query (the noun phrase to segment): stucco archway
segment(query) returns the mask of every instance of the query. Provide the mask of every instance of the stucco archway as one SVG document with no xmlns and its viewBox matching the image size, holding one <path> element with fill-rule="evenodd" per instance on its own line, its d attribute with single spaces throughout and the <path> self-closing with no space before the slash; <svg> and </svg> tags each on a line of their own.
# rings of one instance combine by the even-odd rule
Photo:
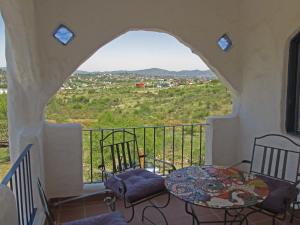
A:
<svg viewBox="0 0 300 225">
<path fill-rule="evenodd" d="M 145 31 L 162 33 L 167 34 L 173 37 L 180 43 L 191 50 L 192 53 L 198 56 L 200 60 L 204 61 L 207 66 L 212 70 L 221 81 L 231 92 L 234 98 L 234 96 L 239 92 L 231 84 L 219 71 L 214 65 L 214 63 L 207 59 L 200 51 L 195 48 L 191 44 L 184 40 L 179 36 L 171 32 L 169 32 L 165 30 L 155 28 L 149 29 L 151 28 L 143 28 L 139 29 L 135 28 L 132 28 L 112 36 L 111 40 L 110 40 L 99 46 L 97 45 L 90 51 L 86 54 L 81 56 L 79 61 L 71 68 L 68 70 L 72 72 L 70 72 L 63 75 L 64 79 L 60 81 L 60 86 L 53 90 L 53 95 L 49 96 L 47 101 L 46 104 L 45 103 L 43 112 L 50 98 L 56 94 L 59 89 L 63 84 L 68 77 L 70 77 L 73 72 L 82 64 L 88 60 L 97 51 L 106 45 L 109 45 L 109 43 L 123 35 L 131 31 Z"/>
<path fill-rule="evenodd" d="M 183 45 L 190 49 L 191 49 L 190 46 L 187 46 L 188 44 L 177 37 L 174 38 Z M 149 30 L 148 28 L 147 31 L 152 31 L 166 33 L 166 32 L 161 31 L 163 30 L 151 29 Z M 85 57 L 87 58 L 91 57 L 89 56 L 91 55 L 99 49 L 95 48 L 88 56 Z M 125 33 L 127 32 L 123 32 L 123 33 L 116 37 L 114 39 L 120 36 L 121 36 Z M 94 128 L 95 127 L 99 127 L 99 125 L 97 126 L 97 125 L 95 126 L 94 124 Z M 169 35 L 173 37 L 175 36 L 173 36 L 168 33 L 167 34 Z M 100 124 L 101 127 L 104 124 Z M 140 124 L 141 127 L 144 124 Z M 135 31 L 138 29 L 134 29 Z M 111 127 L 115 127 L 117 126 L 113 126 Z M 106 44 L 109 45 L 109 44 L 110 43 Z M 144 28 L 143 30 L 145 30 Z M 88 111 L 87 109 L 86 111 Z M 81 118 L 83 118 L 82 116 Z M 76 120 L 75 122 L 77 122 Z"/>
<path fill-rule="evenodd" d="M 132 0 L 129 4 L 125 2 L 106 2 L 90 0 L 89 4 L 84 4 L 80 1 L 66 1 L 62 2 L 57 0 L 46 2 L 31 0 L 25 3 L 18 0 L 14 0 L 12 4 L 4 1 L 0 2 L 7 29 L 7 52 L 9 80 L 9 117 L 11 150 L 17 155 L 21 148 L 20 137 L 24 134 L 32 136 L 41 128 L 44 121 L 43 110 L 50 97 L 54 95 L 68 76 L 97 49 L 120 35 L 130 30 L 146 30 L 163 31 L 170 34 L 192 49 L 194 53 L 201 56 L 214 72 L 224 79 L 235 93 L 239 94 L 241 80 L 239 63 L 235 63 L 239 60 L 239 53 L 237 48 L 233 48 L 230 52 L 226 54 L 219 49 L 216 43 L 217 39 L 224 33 L 229 33 L 234 41 L 238 33 L 236 25 L 240 22 L 236 20 L 237 10 L 236 0 L 231 0 L 225 3 L 206 1 L 204 5 L 202 1 L 191 1 L 184 8 L 181 1 L 168 0 L 161 2 L 143 2 Z M 52 32 L 62 23 L 69 26 L 75 33 L 76 37 L 70 45 L 62 46 L 51 36 Z M 23 12 L 17 15 L 12 12 Z M 17 26 L 21 29 L 11 29 Z M 114 17 L 110 16 L 113 10 Z M 216 12 L 214 14 L 208 13 L 212 11 Z"/>
<path fill-rule="evenodd" d="M 222 75 L 219 69 L 215 65 L 213 61 L 209 59 L 196 48 L 189 42 L 185 40 L 178 35 L 173 32 L 168 31 L 164 29 L 154 28 L 130 28 L 119 33 L 112 35 L 110 40 L 106 41 L 100 45 L 96 45 L 90 50 L 85 54 L 80 56 L 80 59 L 71 67 L 68 70 L 63 76 L 63 80 L 61 80 L 60 84 L 56 86 L 56 88 L 52 90 L 51 96 L 48 96 L 47 102 L 45 102 L 44 107 L 45 108 L 47 103 L 51 97 L 55 95 L 55 94 L 59 89 L 62 85 L 65 80 L 82 64 L 90 58 L 96 51 L 100 49 L 104 46 L 109 44 L 110 42 L 127 33 L 127 32 L 134 31 L 146 31 L 164 33 L 169 35 L 175 38 L 178 42 L 182 44 L 191 50 L 191 52 L 198 56 L 200 59 L 204 61 L 207 66 L 211 69 L 222 82 L 231 92 L 234 98 L 234 96 L 236 96 L 239 91 L 233 86 L 231 82 Z"/>
<path fill-rule="evenodd" d="M 91 0 L 87 3 L 77 0 L 67 0 L 63 2 L 59 0 L 43 1 L 29 0 L 25 2 L 20 0 L 0 1 L 1 8 L 6 25 L 6 37 L 7 43 L 6 54 L 9 77 L 8 81 L 9 85 L 8 91 L 9 95 L 9 119 L 11 150 L 12 158 L 15 159 L 26 144 L 35 143 L 36 152 L 41 162 L 37 161 L 37 165 L 41 170 L 52 163 L 44 164 L 42 160 L 47 160 L 47 153 L 63 145 L 68 138 L 61 136 L 55 142 L 61 145 L 52 146 L 53 139 L 58 132 L 46 132 L 44 116 L 44 108 L 49 100 L 61 86 L 65 80 L 76 68 L 99 48 L 120 35 L 130 30 L 146 30 L 163 31 L 170 34 L 192 49 L 195 54 L 200 55 L 216 74 L 221 75 L 238 97 L 242 81 L 239 51 L 238 47 L 233 47 L 230 52 L 225 53 L 219 49 L 216 43 L 217 39 L 226 32 L 230 35 L 234 43 L 239 37 L 238 26 L 240 22 L 237 18 L 238 12 L 238 0 L 230 0 L 225 2 L 200 0 L 191 0 L 187 4 L 180 1 L 169 0 L 152 2 L 142 2 L 138 0 L 124 1 L 123 2 Z M 52 36 L 53 31 L 62 23 L 72 29 L 76 37 L 69 46 L 62 46 Z M 70 139 L 77 138 L 71 135 Z M 52 185 L 54 181 L 49 181 Z"/>
</svg>

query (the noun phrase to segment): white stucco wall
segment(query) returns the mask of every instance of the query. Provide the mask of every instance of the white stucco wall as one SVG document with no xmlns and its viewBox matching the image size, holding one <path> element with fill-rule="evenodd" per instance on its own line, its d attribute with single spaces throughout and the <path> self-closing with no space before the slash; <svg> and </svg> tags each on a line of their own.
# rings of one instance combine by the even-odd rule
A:
<svg viewBox="0 0 300 225">
<path fill-rule="evenodd" d="M 45 185 L 48 198 L 76 196 L 80 195 L 83 189 L 82 162 L 82 135 L 81 126 L 77 124 L 50 124 L 46 123 L 44 129 L 44 154 L 45 176 Z"/>
<path fill-rule="evenodd" d="M 61 166 L 69 160 L 66 154 L 59 151 L 52 141 L 65 144 L 66 149 L 73 147 L 72 141 L 79 137 L 76 128 L 67 136 L 56 134 L 56 130 L 60 133 L 64 126 L 52 130 L 48 125 L 44 126 L 43 110 L 49 99 L 59 88 L 67 77 L 83 62 L 99 48 L 121 34 L 129 30 L 139 29 L 163 31 L 169 33 L 188 46 L 210 66 L 233 92 L 235 102 L 233 115 L 225 118 L 210 118 L 209 121 L 213 126 L 209 133 L 212 151 L 210 155 L 212 163 L 229 164 L 233 161 L 249 157 L 252 147 L 253 137 L 271 132 L 284 133 L 284 121 L 287 68 L 288 42 L 292 34 L 299 30 L 300 20 L 299 8 L 300 4 L 299 0 L 269 0 L 261 1 L 229 0 L 225 1 L 213 0 L 158 0 L 150 1 L 130 0 L 124 1 L 86 0 L 53 0 L 49 1 L 29 0 L 1 0 L 0 5 L 6 25 L 9 96 L 9 126 L 12 159 L 16 157 L 21 149 L 21 145 L 32 140 L 28 137 L 36 136 L 42 144 L 39 150 L 46 162 L 41 161 L 41 168 L 52 169 L 55 158 L 52 154 L 52 150 L 61 155 Z M 65 24 L 73 30 L 76 36 L 73 42 L 67 46 L 60 45 L 52 36 L 52 32 L 61 23 Z M 215 42 L 225 32 L 229 34 L 234 44 L 233 48 L 227 53 L 220 51 Z M 56 183 L 50 172 L 45 171 L 45 179 L 53 194 L 67 194 L 61 190 L 55 190 L 53 184 L 61 185 L 61 182 Z M 46 129 L 42 137 L 33 133 L 40 129 Z M 73 165 L 81 163 L 79 156 L 73 159 Z M 78 179 L 75 193 L 81 188 L 82 184 Z M 24 133 L 29 133 L 27 140 L 20 137 L 27 137 Z M 227 153 L 229 157 L 223 157 L 223 152 Z M 49 158 L 44 155 L 50 154 Z"/>
<path fill-rule="evenodd" d="M 9 132 L 11 155 L 12 160 L 16 159 L 22 149 L 20 140 L 22 135 L 29 130 L 30 135 L 35 132 L 39 132 L 39 130 L 42 126 L 43 114 L 43 107 L 41 103 L 47 101 L 47 99 L 42 100 L 45 96 L 42 94 L 38 94 L 38 92 L 43 92 L 43 88 L 41 85 L 41 74 L 39 68 L 38 40 L 36 38 L 36 22 L 34 1 L 30 0 L 23 1 L 15 0 L 10 1 L 0 1 L 1 12 L 5 23 L 6 34 L 6 51 L 8 90 L 8 106 Z"/>
<path fill-rule="evenodd" d="M 221 52 L 216 43 L 217 39 L 226 32 L 230 35 L 235 43 L 239 43 L 238 25 L 240 21 L 238 17 L 239 0 L 230 0 L 223 2 L 216 0 L 193 0 L 185 1 L 175 0 L 153 1 L 149 2 L 136 0 L 120 1 L 89 0 L 84 2 L 79 0 L 67 0 L 63 1 L 57 0 L 48 1 L 28 0 L 14 0 L 10 1 L 2 0 L 0 6 L 6 26 L 7 49 L 6 53 L 8 72 L 9 124 L 10 146 L 12 159 L 16 158 L 21 149 L 21 136 L 29 130 L 30 136 L 38 136 L 33 134 L 35 130 L 44 129 L 44 109 L 49 99 L 61 86 L 66 78 L 84 61 L 100 47 L 126 31 L 138 29 L 161 31 L 171 34 L 186 45 L 190 47 L 193 52 L 201 56 L 237 96 L 240 90 L 242 80 L 238 48 L 234 47 L 227 53 Z M 52 32 L 62 23 L 70 27 L 76 35 L 74 40 L 69 46 L 63 46 L 52 37 Z M 56 148 L 48 141 L 55 132 L 46 137 L 41 137 L 42 144 L 39 149 L 42 159 L 48 159 L 47 154 Z M 48 186 L 55 185 L 54 180 L 47 171 L 52 167 L 50 158 L 44 163 L 41 159 L 41 164 L 45 171 L 45 180 Z M 64 143 L 66 136 L 55 136 L 55 141 Z M 74 163 L 82 164 L 78 157 Z M 69 161 L 65 155 L 61 160 Z M 72 140 L 78 136 L 68 136 Z M 74 143 L 68 142 L 70 148 Z M 78 189 L 82 185 L 78 182 Z M 26 141 L 31 142 L 31 138 Z M 22 143 L 26 142 L 23 138 Z"/>
<path fill-rule="evenodd" d="M 239 159 L 237 153 L 236 155 L 237 150 L 240 146 L 239 139 L 239 118 L 235 115 L 229 115 L 231 116 L 219 117 L 214 117 L 208 118 L 208 123 L 211 125 L 207 128 L 206 135 L 206 164 L 225 165 L 230 165 L 236 163 Z"/>
<path fill-rule="evenodd" d="M 286 135 L 285 128 L 286 93 L 288 66 L 288 56 L 289 42 L 293 34 L 300 30 L 300 16 L 298 10 L 300 6 L 300 2 L 295 0 L 286 1 L 280 0 L 275 1 L 271 0 L 263 1 L 253 0 L 255 1 L 243 1 L 241 8 L 243 26 L 240 27 L 243 43 L 241 47 L 242 57 L 243 77 L 242 90 L 240 98 L 240 131 L 241 149 L 239 152 L 239 158 L 249 158 L 252 147 L 253 138 L 267 133 L 278 133 Z M 300 143 L 299 137 L 292 137 L 296 142 Z M 252 15 L 255 11 L 255 16 Z"/>
<path fill-rule="evenodd" d="M 6 186 L 0 185 L 0 204 L 1 208 L 0 213 L 0 225 L 18 225 L 18 216 L 17 212 L 16 203 L 14 196 L 14 195 Z"/>
</svg>

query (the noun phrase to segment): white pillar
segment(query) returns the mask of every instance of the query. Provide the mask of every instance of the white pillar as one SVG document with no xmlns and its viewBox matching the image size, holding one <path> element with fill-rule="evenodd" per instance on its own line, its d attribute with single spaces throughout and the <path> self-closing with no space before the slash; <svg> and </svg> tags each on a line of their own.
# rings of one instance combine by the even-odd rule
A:
<svg viewBox="0 0 300 225">
<path fill-rule="evenodd" d="M 16 203 L 14 195 L 9 188 L 3 185 L 0 185 L 0 204 L 1 208 L 0 213 L 0 225 L 18 225 L 18 216 L 17 212 Z"/>
</svg>

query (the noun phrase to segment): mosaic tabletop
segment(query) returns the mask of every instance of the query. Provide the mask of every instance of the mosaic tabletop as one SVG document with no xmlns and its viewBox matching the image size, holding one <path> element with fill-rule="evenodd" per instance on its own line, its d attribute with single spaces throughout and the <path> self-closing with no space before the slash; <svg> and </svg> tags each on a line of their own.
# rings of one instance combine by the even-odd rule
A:
<svg viewBox="0 0 300 225">
<path fill-rule="evenodd" d="M 267 185 L 260 179 L 251 174 L 244 173 L 235 168 L 229 168 L 218 166 L 192 166 L 174 171 L 168 175 L 165 181 L 165 185 L 170 193 L 186 202 L 197 205 L 213 208 L 240 208 L 252 206 L 263 201 L 268 195 L 269 191 Z"/>
</svg>

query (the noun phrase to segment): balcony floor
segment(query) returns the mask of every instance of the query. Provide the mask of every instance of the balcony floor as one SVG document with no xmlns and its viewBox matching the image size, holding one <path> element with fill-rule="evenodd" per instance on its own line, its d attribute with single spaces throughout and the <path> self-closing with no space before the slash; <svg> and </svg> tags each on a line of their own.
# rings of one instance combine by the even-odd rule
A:
<svg viewBox="0 0 300 225">
<path fill-rule="evenodd" d="M 103 196 L 99 195 L 97 196 L 89 197 L 85 199 L 63 205 L 56 209 L 55 214 L 58 224 L 82 218 L 96 215 L 108 212 L 107 206 L 103 203 Z M 184 205 L 183 202 L 173 197 L 172 197 L 169 205 L 164 211 L 167 217 L 169 224 L 173 225 L 192 224 L 192 220 L 190 216 L 185 213 Z M 222 220 L 223 216 L 223 210 L 214 210 L 201 207 L 196 208 L 198 216 L 205 220 Z M 272 223 L 270 217 L 265 216 L 261 214 L 255 214 L 249 217 L 249 225 L 271 225 Z M 143 206 L 138 206 L 135 219 L 129 225 L 139 225 L 143 224 L 140 217 Z M 130 210 L 124 210 L 122 206 L 122 202 L 118 200 L 117 205 L 117 209 L 125 216 L 130 214 Z M 150 209 L 147 214 L 149 218 L 156 218 L 160 219 L 159 215 L 155 210 Z M 166 196 L 161 196 L 154 201 L 158 202 L 162 202 L 162 203 L 166 200 Z M 300 220 L 295 220 L 293 225 L 300 224 Z M 164 224 L 162 220 L 158 220 L 156 224 Z M 283 224 L 279 220 L 276 224 Z M 145 225 L 151 224 L 148 222 L 144 222 Z"/>
</svg>

